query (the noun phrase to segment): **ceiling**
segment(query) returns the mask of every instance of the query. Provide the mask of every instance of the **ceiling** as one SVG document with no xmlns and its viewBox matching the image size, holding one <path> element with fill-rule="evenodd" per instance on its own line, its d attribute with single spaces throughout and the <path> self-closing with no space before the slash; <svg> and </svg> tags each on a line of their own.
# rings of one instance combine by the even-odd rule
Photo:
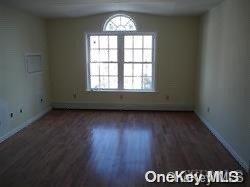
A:
<svg viewBox="0 0 250 187">
<path fill-rule="evenodd" d="M 201 14 L 222 2 L 222 0 L 0 0 L 0 2 L 6 5 L 17 8 L 21 9 L 39 16 L 47 18 L 66 17 L 77 17 L 97 14 L 118 11 L 136 12 L 160 15 L 196 15 Z"/>
</svg>

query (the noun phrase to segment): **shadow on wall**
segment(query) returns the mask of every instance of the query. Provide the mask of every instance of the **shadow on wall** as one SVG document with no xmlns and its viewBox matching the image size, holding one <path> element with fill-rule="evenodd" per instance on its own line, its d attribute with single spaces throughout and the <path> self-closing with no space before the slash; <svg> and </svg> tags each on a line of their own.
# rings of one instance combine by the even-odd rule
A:
<svg viewBox="0 0 250 187">
<path fill-rule="evenodd" d="M 4 100 L 0 99 L 0 137 L 4 135 L 5 129 L 7 127 L 8 117 L 8 106 L 6 102 Z"/>
</svg>

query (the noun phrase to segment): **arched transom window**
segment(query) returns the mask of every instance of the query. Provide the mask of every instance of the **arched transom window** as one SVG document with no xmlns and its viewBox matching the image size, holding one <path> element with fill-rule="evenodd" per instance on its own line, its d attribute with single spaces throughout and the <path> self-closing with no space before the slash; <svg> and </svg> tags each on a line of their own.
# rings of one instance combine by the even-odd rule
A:
<svg viewBox="0 0 250 187">
<path fill-rule="evenodd" d="M 126 15 L 122 14 L 118 14 L 109 18 L 106 22 L 104 26 L 104 31 L 136 31 L 136 26 L 133 20 L 133 19 Z"/>
<path fill-rule="evenodd" d="M 117 14 L 112 16 L 106 21 L 102 32 L 94 33 L 89 33 L 86 35 L 87 41 L 87 69 L 86 67 L 87 90 L 94 91 L 100 91 L 104 90 L 115 91 L 138 91 L 140 92 L 155 91 L 155 37 L 156 37 L 155 33 L 149 32 L 136 31 L 136 26 L 134 20 L 128 16 L 123 14 Z"/>
</svg>

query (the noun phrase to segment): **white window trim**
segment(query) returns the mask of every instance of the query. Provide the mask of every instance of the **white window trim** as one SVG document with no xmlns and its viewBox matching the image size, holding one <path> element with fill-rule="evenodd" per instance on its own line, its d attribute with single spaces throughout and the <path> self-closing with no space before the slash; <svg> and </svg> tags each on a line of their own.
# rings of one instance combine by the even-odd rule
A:
<svg viewBox="0 0 250 187">
<path fill-rule="evenodd" d="M 157 67 L 156 58 L 156 51 L 157 33 L 155 32 L 148 32 L 128 31 L 105 31 L 101 32 L 89 32 L 85 33 L 86 51 L 86 64 L 85 62 L 86 68 L 85 78 L 86 82 L 86 91 L 91 92 L 138 92 L 147 93 L 157 92 L 156 85 L 157 87 L 156 78 L 157 71 L 156 65 Z M 118 51 L 118 89 L 111 89 L 107 88 L 103 89 L 102 88 L 98 89 L 91 89 L 90 82 L 90 64 L 89 66 L 90 58 L 90 36 L 93 35 L 117 35 L 118 39 L 124 38 L 125 35 L 151 35 L 153 36 L 152 47 L 152 89 L 123 89 L 123 81 L 124 75 L 123 77 L 124 69 L 123 71 L 124 65 L 119 65 L 122 62 L 124 64 L 123 60 L 124 58 L 124 50 L 120 50 L 119 49 L 123 49 L 123 45 L 124 45 L 123 41 L 118 43 L 117 49 Z M 119 54 L 119 50 L 122 53 L 123 54 Z M 142 63 L 143 65 L 143 62 L 139 62 Z"/>
</svg>

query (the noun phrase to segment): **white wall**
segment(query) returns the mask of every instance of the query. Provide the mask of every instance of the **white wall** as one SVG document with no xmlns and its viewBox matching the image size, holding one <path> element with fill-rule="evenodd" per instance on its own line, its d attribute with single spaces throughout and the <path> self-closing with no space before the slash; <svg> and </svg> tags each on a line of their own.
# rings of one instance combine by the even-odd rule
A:
<svg viewBox="0 0 250 187">
<path fill-rule="evenodd" d="M 85 32 L 101 32 L 103 25 L 107 18 L 114 14 L 102 14 L 100 15 L 79 18 L 57 19 L 48 20 L 49 61 L 51 66 L 52 90 L 52 101 L 55 103 L 63 103 L 68 102 L 85 103 L 84 107 L 94 107 L 98 105 L 106 106 L 119 104 L 126 105 L 136 105 L 152 107 L 169 106 L 174 108 L 193 109 L 194 105 L 194 90 L 195 69 L 197 61 L 198 47 L 199 17 L 185 16 L 174 17 L 160 16 L 156 16 L 141 14 L 128 14 L 134 18 L 137 25 L 138 31 L 157 32 L 157 51 L 156 55 L 157 63 L 157 74 L 156 79 L 157 89 L 158 93 L 122 93 L 124 97 L 121 101 L 120 94 L 114 93 L 95 93 L 86 91 L 85 79 L 86 77 L 84 64 L 86 63 L 85 50 Z M 72 98 L 73 93 L 77 93 L 77 99 Z M 165 100 L 168 94 L 170 100 Z"/>
<path fill-rule="evenodd" d="M 0 122 L 0 139 L 7 134 L 12 132 L 19 128 L 28 120 L 32 118 L 44 110 L 49 106 L 49 92 L 47 54 L 47 43 L 45 22 L 41 19 L 15 10 L 0 6 Z M 43 73 L 29 74 L 26 73 L 24 57 L 25 53 L 37 53 L 37 52 L 41 53 L 43 58 Z M 14 114 L 13 118 L 10 118 L 10 113 Z M 42 97 L 44 102 L 39 102 Z M 21 108 L 24 113 L 19 113 Z"/>
<path fill-rule="evenodd" d="M 250 151 L 250 112 L 249 108 L 250 94 L 250 71 L 249 66 L 250 60 L 249 56 L 250 54 L 249 41 L 250 29 L 250 19 L 249 15 L 250 9 L 250 1 L 246 0 L 225 0 L 222 4 L 208 12 L 203 18 L 201 53 L 201 58 L 198 70 L 199 74 L 197 92 L 197 97 L 196 110 L 199 115 L 206 120 L 217 133 L 228 143 L 241 159 L 245 165 L 249 167 Z"/>
</svg>

